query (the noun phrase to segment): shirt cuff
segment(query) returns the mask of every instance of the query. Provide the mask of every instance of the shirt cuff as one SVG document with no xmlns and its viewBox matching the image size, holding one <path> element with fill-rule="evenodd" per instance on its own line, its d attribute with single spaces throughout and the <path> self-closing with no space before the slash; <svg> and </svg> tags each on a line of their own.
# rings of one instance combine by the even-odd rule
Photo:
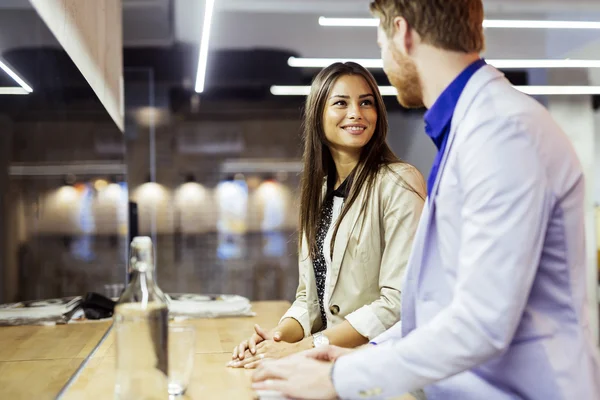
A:
<svg viewBox="0 0 600 400">
<path fill-rule="evenodd" d="M 371 343 L 378 345 L 387 342 L 394 340 L 400 340 L 402 337 L 401 320 L 393 326 L 378 336 L 371 340 Z"/>
<path fill-rule="evenodd" d="M 304 337 L 308 337 L 311 333 L 310 321 L 309 319 L 308 312 L 305 308 L 293 305 L 292 305 L 284 315 L 281 319 L 280 322 L 287 318 L 291 318 L 297 321 L 301 325 L 303 332 Z"/>
<path fill-rule="evenodd" d="M 346 316 L 345 318 L 359 334 L 371 340 L 385 332 L 386 328 L 385 327 L 373 311 L 369 305 L 362 307 Z"/>
<path fill-rule="evenodd" d="M 351 354 L 343 357 L 336 360 L 331 371 L 331 381 L 339 399 L 360 399 L 383 400 L 383 391 L 378 387 L 370 384 L 365 385 L 364 379 L 357 379 L 357 372 L 353 367 L 352 363 L 347 363 L 348 359 L 357 354 Z M 372 363 L 372 359 L 368 361 Z"/>
</svg>

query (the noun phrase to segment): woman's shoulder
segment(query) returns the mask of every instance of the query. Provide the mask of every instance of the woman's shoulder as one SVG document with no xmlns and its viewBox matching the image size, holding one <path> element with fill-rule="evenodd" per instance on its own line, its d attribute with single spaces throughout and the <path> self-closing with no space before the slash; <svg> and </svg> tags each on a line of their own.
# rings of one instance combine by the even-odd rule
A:
<svg viewBox="0 0 600 400">
<path fill-rule="evenodd" d="M 422 175 L 416 167 L 406 162 L 402 161 L 381 165 L 378 172 L 385 178 L 386 176 L 387 178 L 395 176 L 414 175 L 420 176 L 422 180 Z"/>
<path fill-rule="evenodd" d="M 379 170 L 380 184 L 383 190 L 395 192 L 399 190 L 412 189 L 424 199 L 426 196 L 426 187 L 424 178 L 420 171 L 417 168 L 410 164 L 405 162 L 397 162 L 381 166 Z"/>
</svg>

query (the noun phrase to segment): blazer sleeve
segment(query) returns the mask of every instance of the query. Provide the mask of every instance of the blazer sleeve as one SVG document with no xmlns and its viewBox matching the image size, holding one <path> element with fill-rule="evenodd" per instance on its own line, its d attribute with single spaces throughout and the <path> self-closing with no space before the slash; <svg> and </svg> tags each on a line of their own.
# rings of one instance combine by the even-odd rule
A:
<svg viewBox="0 0 600 400">
<path fill-rule="evenodd" d="M 346 320 L 363 336 L 371 340 L 390 328 L 399 321 L 400 317 L 401 288 L 414 237 L 423 207 L 425 195 L 425 185 L 423 177 L 417 169 L 407 163 L 400 166 L 392 166 L 393 171 L 387 171 L 382 179 L 381 186 L 381 214 L 382 234 L 384 241 L 379 277 L 379 287 L 380 297 L 370 304 L 364 306 L 346 316 Z"/>
<path fill-rule="evenodd" d="M 311 335 L 311 328 L 312 324 L 309 317 L 307 297 L 306 282 L 306 275 L 309 271 L 306 270 L 308 264 L 304 252 L 300 252 L 299 259 L 299 283 L 296 294 L 295 300 L 291 306 L 281 319 L 280 322 L 287 318 L 295 319 L 302 327 L 304 333 L 304 337 Z M 306 245 L 305 240 L 303 245 Z"/>
<path fill-rule="evenodd" d="M 538 152 L 532 143 L 532 137 L 519 121 L 495 119 L 481 124 L 470 133 L 457 151 L 457 166 L 463 197 L 461 208 L 456 210 L 462 217 L 460 245 L 457 262 L 455 291 L 453 301 L 433 318 L 400 340 L 388 342 L 339 359 L 335 366 L 334 379 L 340 398 L 359 398 L 358 392 L 374 387 L 384 388 L 376 399 L 382 399 L 422 387 L 455 375 L 481 364 L 504 352 L 509 346 L 522 317 L 538 266 L 553 200 L 547 189 L 547 177 Z"/>
</svg>

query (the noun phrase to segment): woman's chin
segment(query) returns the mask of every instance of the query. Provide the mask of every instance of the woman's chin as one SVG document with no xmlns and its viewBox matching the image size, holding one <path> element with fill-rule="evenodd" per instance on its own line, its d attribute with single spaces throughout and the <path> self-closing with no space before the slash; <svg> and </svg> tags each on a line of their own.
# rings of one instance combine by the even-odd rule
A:
<svg viewBox="0 0 600 400">
<path fill-rule="evenodd" d="M 366 140 L 366 136 L 355 136 L 351 138 L 345 142 L 346 147 L 351 148 L 356 150 L 360 150 L 361 149 L 367 144 L 368 140 Z"/>
</svg>

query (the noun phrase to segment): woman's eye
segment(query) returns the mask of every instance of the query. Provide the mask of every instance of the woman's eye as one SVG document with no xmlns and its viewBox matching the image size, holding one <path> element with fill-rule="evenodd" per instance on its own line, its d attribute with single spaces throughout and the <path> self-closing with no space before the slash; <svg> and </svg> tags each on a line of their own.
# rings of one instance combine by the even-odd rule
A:
<svg viewBox="0 0 600 400">
<path fill-rule="evenodd" d="M 364 101 L 363 101 L 362 105 L 369 106 L 373 105 L 373 102 L 370 100 L 366 100 Z"/>
<path fill-rule="evenodd" d="M 346 104 L 346 102 L 341 100 L 336 102 L 335 101 L 334 106 L 345 106 Z"/>
</svg>

